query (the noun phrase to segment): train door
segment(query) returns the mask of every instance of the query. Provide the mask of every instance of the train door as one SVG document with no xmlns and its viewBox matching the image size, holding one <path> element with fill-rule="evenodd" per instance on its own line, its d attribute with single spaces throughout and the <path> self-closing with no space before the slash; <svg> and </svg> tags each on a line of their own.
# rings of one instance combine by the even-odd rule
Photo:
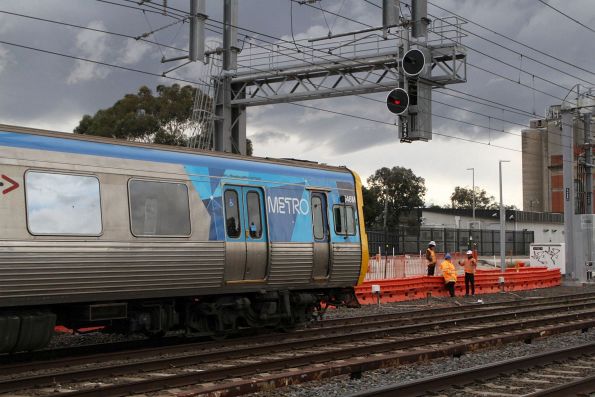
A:
<svg viewBox="0 0 595 397">
<path fill-rule="evenodd" d="M 264 197 L 262 189 L 244 186 L 225 185 L 224 193 L 225 207 L 226 239 L 226 254 L 225 281 L 260 280 L 265 278 L 268 260 L 268 246 L 264 208 Z"/>
<path fill-rule="evenodd" d="M 330 238 L 328 222 L 328 216 L 326 195 L 322 192 L 311 192 L 311 201 L 312 221 L 313 225 L 312 229 L 314 245 L 313 268 L 312 278 L 315 280 L 327 279 L 330 272 Z"/>
</svg>

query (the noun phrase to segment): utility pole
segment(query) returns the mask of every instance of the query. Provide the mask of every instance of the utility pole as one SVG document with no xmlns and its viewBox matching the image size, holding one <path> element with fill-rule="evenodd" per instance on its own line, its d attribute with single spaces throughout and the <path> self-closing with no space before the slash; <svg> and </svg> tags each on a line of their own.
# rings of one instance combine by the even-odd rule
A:
<svg viewBox="0 0 595 397">
<path fill-rule="evenodd" d="M 505 255 L 505 245 L 506 241 L 505 232 L 505 227 L 506 221 L 505 210 L 503 201 L 502 168 L 502 162 L 511 162 L 507 160 L 499 160 L 499 181 L 500 203 L 500 261 L 501 271 L 503 274 L 506 270 Z"/>
<path fill-rule="evenodd" d="M 567 279 L 576 279 L 576 267 L 574 261 L 573 243 L 575 206 L 574 177 L 574 164 L 573 149 L 574 145 L 573 128 L 573 109 L 562 109 L 561 124 L 561 141 L 563 156 L 562 162 L 563 166 L 564 210 L 565 255 L 566 275 Z"/>
<path fill-rule="evenodd" d="M 592 151 L 593 149 L 591 141 L 591 122 L 592 112 L 584 113 L 584 137 L 585 159 L 585 190 L 586 194 L 585 201 L 585 214 L 593 214 L 592 191 L 593 193 L 592 174 L 593 160 Z M 585 265 L 592 264 L 593 262 L 593 227 L 588 227 L 585 234 L 586 246 L 586 261 Z"/>
<path fill-rule="evenodd" d="M 585 199 L 585 214 L 593 214 L 592 191 L 593 193 L 592 174 L 593 160 L 592 151 L 593 149 L 591 141 L 591 124 L 592 112 L 584 113 L 584 137 L 585 159 L 585 176 L 586 180 L 585 187 L 586 196 Z"/>
<path fill-rule="evenodd" d="M 223 59 L 221 85 L 218 93 L 216 111 L 219 120 L 217 121 L 215 131 L 215 151 L 232 152 L 246 154 L 245 117 L 244 106 L 232 106 L 232 78 L 237 68 L 237 56 L 239 49 L 237 42 L 238 8 L 238 0 L 224 0 Z"/>
<path fill-rule="evenodd" d="M 475 188 L 474 175 L 474 171 L 475 171 L 474 167 L 470 168 L 467 168 L 467 170 L 471 170 L 472 172 L 472 216 L 474 224 L 475 224 L 476 218 L 476 211 L 475 213 L 476 205 Z"/>
</svg>

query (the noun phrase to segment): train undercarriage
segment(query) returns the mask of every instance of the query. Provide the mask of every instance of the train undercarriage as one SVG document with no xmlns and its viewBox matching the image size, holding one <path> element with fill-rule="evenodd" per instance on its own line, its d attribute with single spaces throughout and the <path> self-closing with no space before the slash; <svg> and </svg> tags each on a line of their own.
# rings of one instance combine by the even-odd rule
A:
<svg viewBox="0 0 595 397">
<path fill-rule="evenodd" d="M 37 308 L 14 309 L 0 312 L 0 353 L 37 350 L 46 346 L 52 337 L 56 323 L 74 330 L 99 326 L 103 331 L 126 334 L 141 333 L 153 337 L 160 337 L 173 330 L 182 330 L 189 334 L 197 334 L 219 338 L 235 334 L 244 329 L 254 329 L 265 328 L 287 330 L 321 317 L 328 306 L 360 307 L 352 288 L 312 291 L 264 291 L 246 294 L 134 301 L 104 302 L 100 303 L 53 306 L 41 309 Z"/>
</svg>

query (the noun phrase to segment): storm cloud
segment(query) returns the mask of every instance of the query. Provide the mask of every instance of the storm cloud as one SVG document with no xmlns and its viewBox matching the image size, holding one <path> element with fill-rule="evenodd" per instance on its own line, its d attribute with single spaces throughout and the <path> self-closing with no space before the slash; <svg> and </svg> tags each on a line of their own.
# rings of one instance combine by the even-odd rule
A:
<svg viewBox="0 0 595 397">
<path fill-rule="evenodd" d="M 520 115 L 497 103 L 505 104 L 540 117 L 548 106 L 559 103 L 573 84 L 595 85 L 594 37 L 592 33 L 535 1 L 514 1 L 433 0 L 437 5 L 476 22 L 462 25 L 468 32 L 462 43 L 468 47 L 468 82 L 450 87 L 492 101 L 505 110 L 455 98 L 461 95 L 446 89 L 434 89 L 433 103 L 433 130 L 438 133 L 430 143 L 400 144 L 398 140 L 394 116 L 387 111 L 384 102 L 386 93 L 365 95 L 368 99 L 352 97 L 299 102 L 309 107 L 284 104 L 248 108 L 248 136 L 253 138 L 255 155 L 295 157 L 352 167 L 365 177 L 381 166 L 404 165 L 427 180 L 429 201 L 445 203 L 454 186 L 470 184 L 465 168 L 476 167 L 478 184 L 495 194 L 497 159 L 511 159 L 505 184 L 508 201 L 520 204 L 520 152 L 520 131 L 533 115 Z M 161 57 L 181 56 L 183 52 L 168 47 L 187 48 L 188 24 L 176 24 L 146 37 L 160 46 L 132 39 L 11 15 L 6 12 L 23 14 L 137 37 L 175 21 L 171 15 L 128 8 L 93 0 L 5 0 L 0 6 L 0 61 L 0 123 L 72 131 L 82 116 L 110 106 L 125 94 L 136 92 L 141 85 L 172 84 L 171 80 L 12 46 L 12 43 L 118 65 L 159 75 L 176 64 L 160 64 Z M 319 6 L 353 20 L 344 19 L 307 5 L 293 4 L 293 36 L 300 39 L 364 28 L 381 23 L 381 10 L 362 0 L 323 0 Z M 264 0 L 244 0 L 240 2 L 239 25 L 251 31 L 240 31 L 240 39 L 247 40 L 242 53 L 244 62 L 257 62 L 246 55 L 257 48 L 248 45 L 261 39 L 274 42 L 269 36 L 291 40 L 290 1 Z M 589 26 L 595 26 L 595 3 L 589 0 L 549 1 Z M 169 75 L 196 82 L 204 68 L 199 65 L 188 65 Z M 480 26 L 487 27 L 584 69 L 573 67 L 484 30 Z M 207 12 L 213 27 L 223 18 L 221 1 L 207 0 Z M 428 9 L 431 19 L 446 17 L 448 13 L 430 4 Z M 170 0 L 168 6 L 187 11 L 188 1 Z M 217 33 L 209 31 L 209 44 L 214 45 L 221 41 Z M 356 117 L 324 112 L 311 108 L 322 108 Z M 545 62 L 559 70 L 545 67 L 529 57 Z M 448 137 L 460 137 L 483 143 L 471 143 Z M 120 4 L 136 7 L 136 3 L 116 0 Z M 524 56 L 505 50 L 502 46 L 521 52 Z M 407 14 L 406 1 L 402 1 L 403 12 Z M 515 150 L 498 149 L 494 146 L 505 146 Z M 468 109 L 471 113 L 447 105 Z"/>
</svg>

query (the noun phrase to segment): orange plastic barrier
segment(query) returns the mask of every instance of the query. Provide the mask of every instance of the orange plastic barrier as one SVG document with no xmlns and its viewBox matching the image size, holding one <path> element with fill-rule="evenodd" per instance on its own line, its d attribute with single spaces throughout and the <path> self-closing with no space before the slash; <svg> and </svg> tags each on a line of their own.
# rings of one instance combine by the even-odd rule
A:
<svg viewBox="0 0 595 397">
<path fill-rule="evenodd" d="M 382 303 L 403 301 L 426 298 L 430 292 L 432 296 L 449 296 L 444 286 L 443 278 L 439 276 L 416 276 L 404 278 L 367 281 L 356 288 L 356 294 L 361 304 L 377 304 L 377 296 L 372 293 L 372 285 L 380 285 L 380 299 Z M 553 287 L 561 284 L 561 274 L 559 269 L 549 269 L 545 267 L 519 267 L 507 269 L 503 275 L 499 269 L 489 270 L 478 270 L 475 276 L 475 294 L 481 294 L 496 293 L 500 291 L 499 278 L 504 275 L 504 290 L 508 292 Z M 464 275 L 459 275 L 455 288 L 455 295 L 460 296 L 465 294 Z"/>
</svg>

